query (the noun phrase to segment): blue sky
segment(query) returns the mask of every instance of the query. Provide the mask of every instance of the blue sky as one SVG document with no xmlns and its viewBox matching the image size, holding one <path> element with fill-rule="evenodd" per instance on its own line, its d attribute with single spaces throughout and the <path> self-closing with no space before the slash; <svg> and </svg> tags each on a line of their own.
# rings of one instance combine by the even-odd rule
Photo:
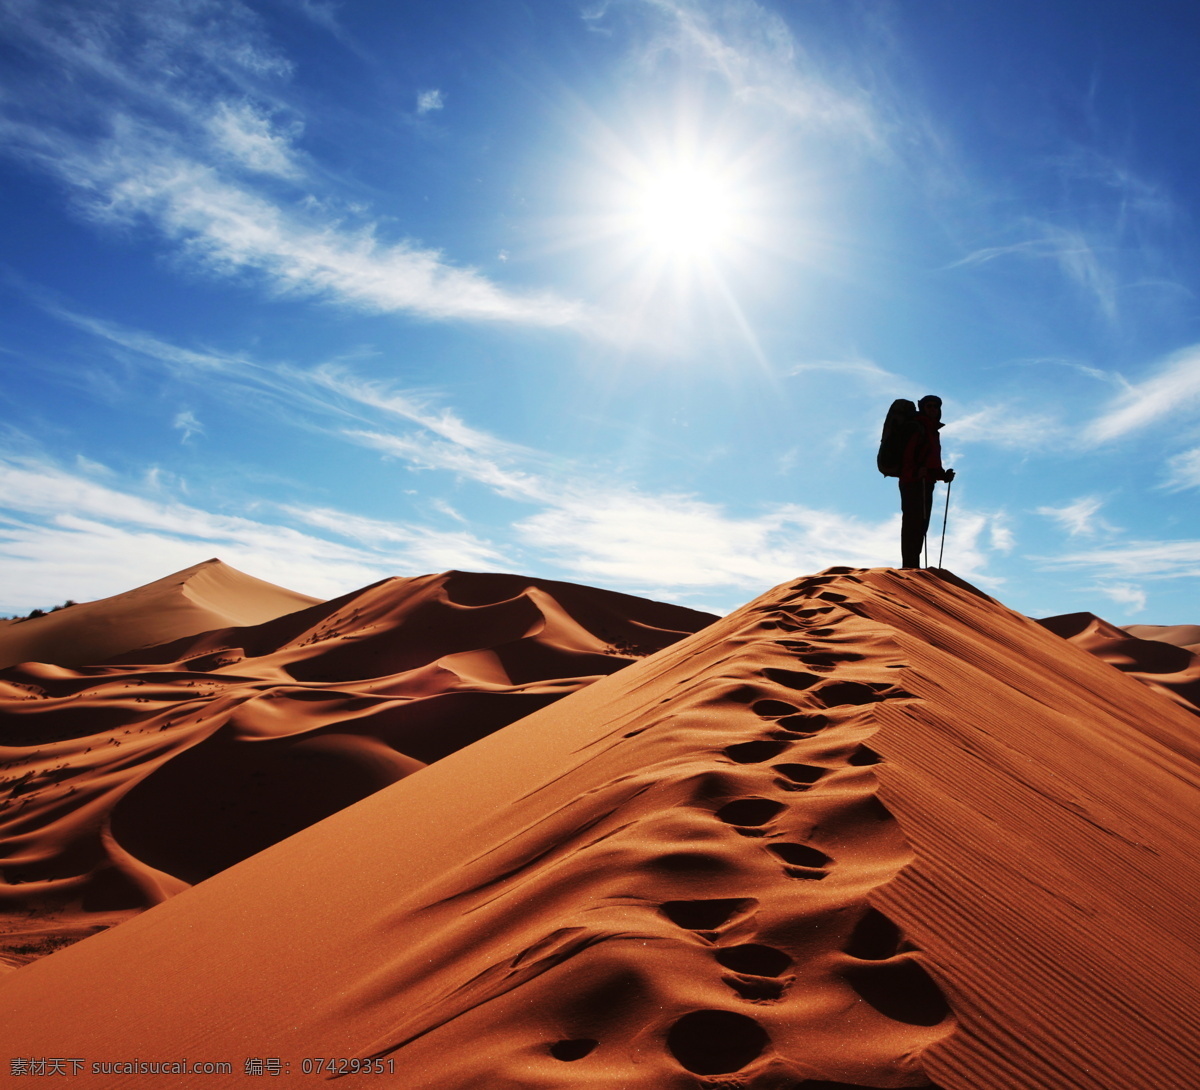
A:
<svg viewBox="0 0 1200 1090">
<path fill-rule="evenodd" d="M 944 397 L 946 463 L 956 466 L 945 565 L 1031 615 L 1090 609 L 1118 622 L 1180 623 L 1200 620 L 1200 250 L 1196 243 L 1200 13 L 1175 2 L 751 0 L 410 0 L 402 5 L 318 0 L 2 0 L 0 51 L 0 612 L 111 595 L 214 555 L 253 575 L 326 597 L 381 579 L 458 567 L 561 578 L 725 612 L 780 581 L 827 566 L 898 564 L 897 487 L 873 468 L 880 423 L 893 397 Z"/>
</svg>

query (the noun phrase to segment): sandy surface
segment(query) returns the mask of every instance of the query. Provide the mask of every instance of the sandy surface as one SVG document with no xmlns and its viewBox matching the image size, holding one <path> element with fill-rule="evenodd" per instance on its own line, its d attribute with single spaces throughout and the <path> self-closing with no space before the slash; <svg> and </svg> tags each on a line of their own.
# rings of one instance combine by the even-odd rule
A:
<svg viewBox="0 0 1200 1090">
<path fill-rule="evenodd" d="M 258 624 L 224 628 L 116 656 L 103 666 L 69 667 L 29 662 L 0 672 L 0 963 L 17 966 L 130 917 L 499 728 L 713 621 L 712 615 L 591 588 L 514 576 L 448 573 L 414 579 L 395 579 Z M 111 632 L 138 601 L 174 600 L 178 575 L 125 596 L 65 611 L 59 635 L 68 640 L 67 621 Z M 250 577 L 211 562 L 180 574 L 192 602 L 206 590 L 210 616 L 255 608 L 218 598 L 213 588 L 245 590 Z"/>
<path fill-rule="evenodd" d="M 103 662 L 116 654 L 204 631 L 235 625 L 255 625 L 316 604 L 320 600 L 272 584 L 241 572 L 214 558 L 122 594 L 95 601 L 82 603 L 39 617 L 0 624 L 0 668 L 29 660 L 70 666 Z"/>
<path fill-rule="evenodd" d="M 1039 623 L 1084 650 L 1185 708 L 1200 714 L 1200 644 L 1197 640 L 1200 627 L 1189 625 L 1167 626 L 1133 625 L 1122 629 L 1090 613 L 1082 612 L 1041 619 Z"/>
<path fill-rule="evenodd" d="M 794 1088 L 938 1086 L 945 1090 L 1193 1090 L 1200 1082 L 1200 925 L 1193 910 L 1200 869 L 1195 815 L 1200 801 L 1194 714 L 944 573 L 832 570 L 773 590 L 732 615 L 452 754 L 114 928 L 8 974 L 0 984 L 0 1050 L 9 1056 L 76 1057 L 91 1063 L 164 1057 L 232 1064 L 221 1086 L 239 1082 L 247 1061 L 277 1062 L 294 1083 L 316 1082 L 315 1058 L 370 1059 L 379 1070 L 346 1075 L 348 1083 L 430 1090 L 545 1088 Z M 86 1085 L 145 1086 L 146 1076 L 81 1075 Z"/>
</svg>

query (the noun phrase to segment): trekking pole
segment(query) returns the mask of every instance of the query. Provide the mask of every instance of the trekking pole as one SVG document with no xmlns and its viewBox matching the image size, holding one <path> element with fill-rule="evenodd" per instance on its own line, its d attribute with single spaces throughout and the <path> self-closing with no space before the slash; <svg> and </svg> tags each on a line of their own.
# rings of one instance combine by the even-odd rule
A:
<svg viewBox="0 0 1200 1090">
<path fill-rule="evenodd" d="M 923 539 L 923 568 L 928 569 L 928 523 L 930 515 L 931 497 L 932 485 L 927 491 L 923 483 L 923 502 L 925 535 Z"/>
<path fill-rule="evenodd" d="M 950 492 L 952 484 L 952 479 L 947 484 L 946 500 L 944 514 L 943 527 L 941 539 L 941 547 L 939 553 L 939 561 L 938 568 L 942 569 L 942 561 L 944 550 L 946 528 L 948 517 L 948 511 L 950 499 Z"/>
</svg>

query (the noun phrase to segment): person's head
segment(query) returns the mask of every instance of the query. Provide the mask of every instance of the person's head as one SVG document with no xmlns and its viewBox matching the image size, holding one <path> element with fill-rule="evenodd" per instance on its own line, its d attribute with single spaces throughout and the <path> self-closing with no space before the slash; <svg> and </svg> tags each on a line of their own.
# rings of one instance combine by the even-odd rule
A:
<svg viewBox="0 0 1200 1090">
<path fill-rule="evenodd" d="M 935 395 L 926 395 L 919 400 L 918 405 L 919 411 L 924 415 L 936 421 L 940 421 L 942 406 L 942 402 L 941 398 Z"/>
</svg>

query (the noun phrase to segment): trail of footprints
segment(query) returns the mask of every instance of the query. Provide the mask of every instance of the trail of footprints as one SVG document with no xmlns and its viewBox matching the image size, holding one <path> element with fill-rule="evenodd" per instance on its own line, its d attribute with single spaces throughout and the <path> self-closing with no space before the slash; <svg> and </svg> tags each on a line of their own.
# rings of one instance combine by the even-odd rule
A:
<svg viewBox="0 0 1200 1090">
<path fill-rule="evenodd" d="M 748 840 L 747 849 L 766 852 L 789 881 L 818 882 L 837 872 L 838 860 L 815 846 L 780 831 L 802 792 L 817 792 L 838 767 L 865 767 L 882 761 L 879 755 L 861 742 L 850 742 L 840 762 L 828 761 L 829 741 L 840 725 L 863 734 L 862 708 L 885 699 L 913 699 L 890 683 L 828 678 L 839 665 L 865 659 L 863 654 L 808 642 L 836 635 L 838 623 L 852 615 L 836 606 L 847 597 L 828 590 L 807 599 L 807 604 L 774 607 L 759 627 L 781 631 L 776 645 L 797 657 L 799 669 L 767 668 L 760 672 L 773 687 L 748 694 L 748 710 L 757 720 L 756 737 L 731 743 L 714 756 L 719 764 L 770 769 L 775 796 L 751 795 L 726 801 L 712 815 Z M 667 1047 L 683 1068 L 699 1076 L 728 1076 L 703 1083 L 711 1087 L 748 1087 L 754 1084 L 737 1075 L 769 1048 L 770 1036 L 753 1014 L 753 1007 L 778 1003 L 795 980 L 793 956 L 774 946 L 749 940 L 722 946 L 722 930 L 744 918 L 758 901 L 750 896 L 664 901 L 658 909 L 672 924 L 713 945 L 714 968 L 735 1001 L 751 1005 L 747 1013 L 718 1009 L 692 1011 L 679 1018 L 667 1033 Z M 914 949 L 890 918 L 860 903 L 861 915 L 841 951 L 857 961 L 841 975 L 860 998 L 885 1017 L 906 1025 L 927 1027 L 941 1024 L 950 1014 L 944 995 L 916 962 L 897 956 Z M 579 1059 L 593 1051 L 596 1040 L 562 1040 L 550 1047 L 553 1055 L 564 1062 Z M 789 1083 L 791 1090 L 869 1090 L 858 1084 L 812 1079 Z M 895 820 L 873 794 L 845 802 L 845 806 L 870 806 L 879 820 Z M 814 577 L 796 584 L 791 602 L 812 595 L 832 577 Z M 804 762 L 804 743 L 821 735 L 819 747 L 824 764 Z M 780 689 L 790 690 L 787 700 L 773 694 Z"/>
</svg>

